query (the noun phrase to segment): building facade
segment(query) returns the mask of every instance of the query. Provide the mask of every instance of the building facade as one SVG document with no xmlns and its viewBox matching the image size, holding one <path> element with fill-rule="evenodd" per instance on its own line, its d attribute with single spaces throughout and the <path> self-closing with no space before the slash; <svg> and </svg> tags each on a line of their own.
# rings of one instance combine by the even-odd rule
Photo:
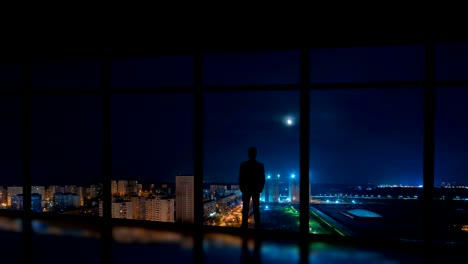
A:
<svg viewBox="0 0 468 264">
<path fill-rule="evenodd" d="M 194 211 L 194 176 L 176 176 L 176 222 L 185 223 L 194 223 L 195 218 Z"/>
</svg>

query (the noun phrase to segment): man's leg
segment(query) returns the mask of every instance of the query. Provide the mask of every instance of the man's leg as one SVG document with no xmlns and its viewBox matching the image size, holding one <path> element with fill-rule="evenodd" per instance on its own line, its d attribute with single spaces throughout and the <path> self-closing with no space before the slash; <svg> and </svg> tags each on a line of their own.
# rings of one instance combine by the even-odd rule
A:
<svg viewBox="0 0 468 264">
<path fill-rule="evenodd" d="M 244 228 L 248 228 L 249 207 L 250 202 L 251 194 L 247 193 L 243 193 L 242 196 L 243 205 L 242 212 L 242 223 L 241 227 Z"/>
<path fill-rule="evenodd" d="M 256 193 L 252 195 L 253 205 L 253 209 L 255 225 L 255 228 L 260 228 L 260 216 L 259 203 L 260 203 L 259 199 L 260 195 L 259 193 Z"/>
</svg>

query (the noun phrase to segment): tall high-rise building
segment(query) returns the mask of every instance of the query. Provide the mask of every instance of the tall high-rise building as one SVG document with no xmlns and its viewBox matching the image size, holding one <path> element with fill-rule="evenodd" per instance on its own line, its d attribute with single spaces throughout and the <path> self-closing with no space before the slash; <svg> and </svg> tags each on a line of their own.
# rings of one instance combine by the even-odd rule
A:
<svg viewBox="0 0 468 264">
<path fill-rule="evenodd" d="M 69 193 L 76 194 L 77 192 L 77 186 L 75 185 L 68 185 L 64 186 L 64 193 Z"/>
<path fill-rule="evenodd" d="M 270 175 L 267 175 L 266 178 L 264 188 L 261 194 L 260 195 L 260 200 L 263 202 L 273 202 L 271 201 L 270 200 L 270 195 L 272 180 Z"/>
<path fill-rule="evenodd" d="M 93 198 L 98 197 L 101 191 L 101 186 L 99 185 L 90 185 L 90 187 L 88 189 L 89 194 L 89 198 Z"/>
<path fill-rule="evenodd" d="M 31 196 L 31 210 L 34 212 L 41 212 L 42 206 L 41 208 L 41 203 L 42 199 L 41 195 L 37 193 L 33 193 Z M 16 210 L 23 210 L 23 194 L 17 194 L 19 195 L 12 196 L 11 199 L 11 209 Z"/>
<path fill-rule="evenodd" d="M 280 176 L 279 174 L 276 176 L 267 176 L 266 179 L 264 189 L 262 193 L 261 194 L 261 198 L 264 202 L 268 202 L 273 203 L 279 202 L 279 182 Z"/>
<path fill-rule="evenodd" d="M 144 197 L 133 196 L 131 199 L 133 210 L 133 219 L 140 220 L 145 220 L 146 214 L 146 198 Z"/>
<path fill-rule="evenodd" d="M 194 211 L 194 176 L 176 176 L 176 222 L 183 223 L 194 223 L 195 218 Z"/>
<path fill-rule="evenodd" d="M 85 191 L 84 187 L 80 187 L 82 186 L 78 187 L 77 188 L 77 195 L 81 196 L 80 197 L 80 206 L 84 206 L 84 197 Z"/>
<path fill-rule="evenodd" d="M 15 195 L 23 194 L 23 187 L 21 186 L 10 186 L 8 187 L 7 188 L 7 206 L 11 206 L 12 204 L 12 196 L 17 196 Z"/>
<path fill-rule="evenodd" d="M 62 210 L 72 208 L 78 208 L 80 205 L 80 200 L 81 200 L 79 195 L 71 193 L 55 193 L 54 196 L 53 200 L 54 202 L 54 206 L 56 210 Z"/>
<path fill-rule="evenodd" d="M 111 194 L 114 195 L 118 195 L 118 188 L 117 181 L 115 180 L 111 180 Z"/>
<path fill-rule="evenodd" d="M 156 193 L 155 192 L 155 185 L 154 184 L 150 184 L 149 187 L 149 192 L 152 194 Z"/>
<path fill-rule="evenodd" d="M 127 189 L 128 181 L 126 180 L 119 180 L 117 184 L 118 191 L 117 191 L 120 196 L 123 196 L 127 194 Z"/>
<path fill-rule="evenodd" d="M 137 186 L 137 190 L 138 196 L 142 196 L 143 190 L 143 185 L 142 184 L 138 184 Z"/>
<path fill-rule="evenodd" d="M 128 180 L 127 191 L 127 195 L 134 196 L 138 196 L 138 182 L 135 180 L 130 180 L 129 182 Z"/>
<path fill-rule="evenodd" d="M 64 192 L 64 188 L 60 186 L 53 185 L 49 185 L 46 191 L 46 195 L 44 199 L 47 201 L 53 201 L 54 194 L 57 193 L 62 193 Z"/>
<path fill-rule="evenodd" d="M 7 190 L 5 189 L 1 186 L 0 187 L 0 208 L 2 208 L 6 206 L 7 200 Z"/>
<path fill-rule="evenodd" d="M 299 180 L 297 176 L 293 174 L 292 174 L 289 180 L 289 198 L 292 204 L 293 203 L 299 203 L 300 201 L 300 195 Z"/>
<path fill-rule="evenodd" d="M 170 198 L 162 195 L 158 195 L 154 198 L 146 199 L 146 220 L 152 221 L 169 222 L 174 222 L 175 218 L 174 219 L 175 207 L 175 198 Z"/>
<path fill-rule="evenodd" d="M 111 214 L 112 218 L 114 218 L 133 219 L 133 203 L 130 201 L 122 201 L 118 202 L 112 202 Z M 100 203 L 100 216 L 102 216 L 102 203 Z"/>
<path fill-rule="evenodd" d="M 44 198 L 46 193 L 45 188 L 45 186 L 31 186 L 31 192 L 32 194 L 36 193 L 41 195 L 42 198 Z"/>
</svg>

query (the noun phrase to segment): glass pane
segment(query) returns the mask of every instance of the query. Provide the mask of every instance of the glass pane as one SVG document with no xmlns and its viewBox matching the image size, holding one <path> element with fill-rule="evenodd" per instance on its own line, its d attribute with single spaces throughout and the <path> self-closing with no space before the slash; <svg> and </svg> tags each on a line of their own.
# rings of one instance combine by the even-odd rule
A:
<svg viewBox="0 0 468 264">
<path fill-rule="evenodd" d="M 436 45 L 436 52 L 435 56 L 436 62 L 436 80 L 468 80 L 468 42 L 448 42 L 446 43 L 440 43 Z"/>
<path fill-rule="evenodd" d="M 311 83 L 330 83 L 353 82 L 374 82 L 397 81 L 422 81 L 424 78 L 424 50 L 422 46 L 384 46 L 380 47 L 364 47 L 342 48 L 328 48 L 314 49 L 310 51 L 310 77 Z"/>
<path fill-rule="evenodd" d="M 19 90 L 21 86 L 22 69 L 20 64 L 6 64 L 2 63 L 1 65 L 0 63 L 0 91 L 4 91 Z"/>
<path fill-rule="evenodd" d="M 203 136 L 204 150 L 204 185 L 203 189 L 205 225 L 211 225 L 240 227 L 242 220 L 242 214 L 243 202 L 238 179 L 240 171 L 240 163 L 249 160 L 248 151 L 249 147 L 254 146 L 257 150 L 256 160 L 264 165 L 265 182 L 260 198 L 260 211 L 261 227 L 265 229 L 279 229 L 297 231 L 299 226 L 298 220 L 299 186 L 299 93 L 295 91 L 279 91 L 263 92 L 252 91 L 248 92 L 220 92 L 206 93 L 204 99 Z M 249 227 L 255 227 L 255 221 L 253 216 L 247 219 Z M 251 185 L 247 181 L 246 194 Z M 258 166 L 248 162 L 246 166 Z M 254 187 L 251 192 L 258 192 Z M 254 210 L 249 205 L 249 211 Z"/>
<path fill-rule="evenodd" d="M 221 54 L 212 54 L 204 56 L 203 80 L 205 85 L 209 86 L 224 85 L 228 86 L 241 85 L 267 85 L 290 84 L 298 84 L 300 80 L 300 55 L 299 51 L 273 51 L 269 52 L 255 52 L 243 53 Z"/>
<path fill-rule="evenodd" d="M 102 114 L 101 97 L 95 96 L 40 96 L 32 98 L 32 155 L 31 161 L 32 177 L 32 203 L 33 211 L 88 215 L 98 216 L 98 203 L 101 198 L 102 168 Z"/>
<path fill-rule="evenodd" d="M 33 89 L 96 89 L 101 87 L 101 64 L 97 61 L 61 61 L 57 62 L 33 63 L 31 67 L 31 80 Z"/>
<path fill-rule="evenodd" d="M 189 56 L 162 56 L 164 57 L 144 58 L 125 58 L 112 60 L 111 69 L 112 74 L 111 79 L 111 87 L 116 88 L 144 88 L 179 87 L 189 87 L 193 86 L 193 57 Z"/>
<path fill-rule="evenodd" d="M 0 97 L 0 133 L 1 137 L 0 142 L 1 146 L 0 151 L 0 158 L 2 162 L 0 164 L 0 209 L 22 210 L 22 204 L 18 204 L 18 200 L 22 197 L 23 193 L 22 146 L 22 105 L 20 97 Z"/>
<path fill-rule="evenodd" d="M 468 169 L 466 166 L 468 158 L 468 140 L 466 136 L 468 133 L 468 107 L 466 103 L 468 99 L 468 87 L 436 88 L 435 145 L 435 170 L 434 174 L 435 198 L 434 220 L 436 239 L 449 242 L 468 242 Z"/>
<path fill-rule="evenodd" d="M 421 238 L 422 214 L 421 198 L 423 178 L 423 100 L 422 89 L 400 89 L 344 90 L 311 91 L 310 150 L 310 177 L 311 186 L 310 209 L 310 232 L 349 236 L 372 237 L 380 239 L 417 239 Z"/>
<path fill-rule="evenodd" d="M 180 196 L 176 196 L 176 176 L 181 175 L 193 175 L 193 134 L 193 93 L 167 93 L 159 94 L 113 95 L 112 100 L 112 177 L 111 188 L 113 197 L 111 217 L 164 222 L 175 222 L 175 206 Z"/>
</svg>

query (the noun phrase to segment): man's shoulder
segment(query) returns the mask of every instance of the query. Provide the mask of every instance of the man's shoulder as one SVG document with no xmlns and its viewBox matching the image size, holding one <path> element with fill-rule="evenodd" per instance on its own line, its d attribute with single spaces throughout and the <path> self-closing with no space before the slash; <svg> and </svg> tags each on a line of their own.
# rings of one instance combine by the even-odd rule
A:
<svg viewBox="0 0 468 264">
<path fill-rule="evenodd" d="M 264 165 L 264 164 L 255 160 L 245 160 L 247 161 L 242 161 L 241 164 L 241 166 L 246 166 L 244 165 L 250 164 L 251 167 L 254 164 L 258 165 L 263 167 Z"/>
</svg>

